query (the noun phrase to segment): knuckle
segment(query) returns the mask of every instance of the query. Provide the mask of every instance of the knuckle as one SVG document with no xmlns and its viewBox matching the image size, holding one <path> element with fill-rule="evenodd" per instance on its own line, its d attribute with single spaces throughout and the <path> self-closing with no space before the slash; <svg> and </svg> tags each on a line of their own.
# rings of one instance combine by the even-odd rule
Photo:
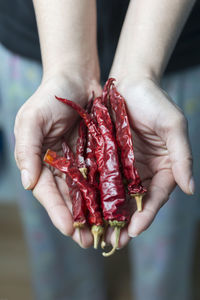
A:
<svg viewBox="0 0 200 300">
<path fill-rule="evenodd" d="M 33 124 L 33 121 L 36 125 L 37 124 L 39 120 L 40 124 L 42 120 L 42 116 L 40 110 L 36 107 L 34 107 L 34 109 L 29 105 L 25 106 L 22 106 L 19 110 L 16 116 L 15 120 L 14 131 L 15 137 L 18 136 L 18 130 L 23 128 L 30 124 Z"/>
</svg>

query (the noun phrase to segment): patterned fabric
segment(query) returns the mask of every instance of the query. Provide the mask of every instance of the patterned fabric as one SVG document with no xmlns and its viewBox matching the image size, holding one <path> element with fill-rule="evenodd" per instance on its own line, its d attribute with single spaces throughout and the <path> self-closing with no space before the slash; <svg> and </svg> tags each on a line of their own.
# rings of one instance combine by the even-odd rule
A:
<svg viewBox="0 0 200 300">
<path fill-rule="evenodd" d="M 104 264 L 101 255 L 92 250 L 84 251 L 68 238 L 61 235 L 53 226 L 46 212 L 32 196 L 31 192 L 24 191 L 21 186 L 19 175 L 15 163 L 13 155 L 14 142 L 13 127 L 15 116 L 20 107 L 39 85 L 41 78 L 41 67 L 39 63 L 16 56 L 0 45 L 0 128 L 4 134 L 5 141 L 4 146 L 6 163 L 0 169 L 0 195 L 8 198 L 16 196 L 18 201 L 23 221 L 26 238 L 29 247 L 34 291 L 36 300 L 77 300 L 102 300 L 106 299 L 106 294 L 104 278 Z M 133 272 L 132 285 L 135 296 L 134 300 L 191 300 L 191 271 L 197 222 L 199 215 L 197 196 L 193 196 L 191 200 L 177 188 L 172 195 L 170 200 L 160 211 L 151 227 L 139 237 L 133 239 L 129 245 L 130 249 L 130 260 Z M 200 126 L 200 87 L 199 83 L 200 73 L 200 66 L 181 73 L 177 73 L 164 78 L 163 87 L 177 104 L 183 109 L 189 121 L 189 129 L 194 158 L 194 173 L 197 181 L 200 176 L 198 165 L 200 154 L 200 143 L 198 143 L 198 130 Z M 199 185 L 195 195 L 199 194 Z"/>
</svg>

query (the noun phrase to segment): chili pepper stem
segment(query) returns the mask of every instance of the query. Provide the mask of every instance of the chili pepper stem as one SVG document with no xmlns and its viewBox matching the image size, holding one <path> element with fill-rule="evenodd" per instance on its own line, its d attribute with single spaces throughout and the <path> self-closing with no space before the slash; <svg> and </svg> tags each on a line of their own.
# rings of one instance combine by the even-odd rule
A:
<svg viewBox="0 0 200 300">
<path fill-rule="evenodd" d="M 110 220 L 109 223 L 110 226 L 115 228 L 114 233 L 115 231 L 115 244 L 112 250 L 111 251 L 107 253 L 103 252 L 102 255 L 105 257 L 111 256 L 115 251 L 118 248 L 120 235 L 121 230 L 126 224 L 126 222 L 124 221 Z"/>
<path fill-rule="evenodd" d="M 84 226 L 84 224 L 79 222 L 74 222 L 73 227 L 78 230 L 78 231 L 80 242 L 81 247 L 83 247 L 82 242 L 81 230 Z"/>
<path fill-rule="evenodd" d="M 108 226 L 108 224 L 105 220 L 104 222 L 105 226 L 104 228 L 104 232 L 102 236 L 101 244 L 101 248 L 104 249 L 106 246 L 105 237 Z"/>
<path fill-rule="evenodd" d="M 111 251 L 107 253 L 105 252 L 104 252 L 101 254 L 105 257 L 111 256 L 113 253 L 114 255 L 114 253 L 118 247 L 119 243 L 120 234 L 121 228 L 116 226 L 114 230 L 115 234 L 115 244 Z"/>
<path fill-rule="evenodd" d="M 139 212 L 143 211 L 142 210 L 142 204 L 143 194 L 132 194 L 131 196 L 135 198 L 137 206 L 138 213 Z"/>
<path fill-rule="evenodd" d="M 106 247 L 106 243 L 104 237 L 103 240 L 101 242 L 101 248 L 104 249 Z"/>
<path fill-rule="evenodd" d="M 94 249 L 97 249 L 98 248 L 98 244 L 100 239 L 104 232 L 104 228 L 100 225 L 93 225 L 91 231 L 93 235 L 94 241 Z"/>
<path fill-rule="evenodd" d="M 87 179 L 87 168 L 83 167 L 85 168 L 79 168 L 79 170 L 85 179 Z"/>
</svg>

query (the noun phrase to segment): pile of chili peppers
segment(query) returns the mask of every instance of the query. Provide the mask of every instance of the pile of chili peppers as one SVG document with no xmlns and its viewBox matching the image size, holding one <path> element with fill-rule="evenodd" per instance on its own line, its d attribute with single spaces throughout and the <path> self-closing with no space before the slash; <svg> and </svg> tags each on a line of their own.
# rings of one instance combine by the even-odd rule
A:
<svg viewBox="0 0 200 300">
<path fill-rule="evenodd" d="M 120 234 L 120 230 L 128 224 L 132 213 L 131 207 L 132 197 L 136 200 L 138 212 L 142 210 L 142 198 L 147 191 L 142 185 L 138 172 L 135 166 L 135 160 L 133 148 L 132 136 L 127 113 L 125 100 L 117 90 L 114 84 L 115 79 L 111 78 L 106 83 L 101 97 L 94 98 L 94 94 L 85 109 L 70 100 L 56 97 L 56 99 L 75 109 L 82 119 L 79 126 L 79 136 L 77 142 L 76 151 L 75 155 L 64 140 L 62 145 L 63 151 L 63 157 L 58 156 L 54 151 L 48 150 L 44 158 L 45 162 L 66 174 L 66 182 L 69 188 L 69 193 L 72 203 L 72 208 L 74 223 L 74 227 L 80 229 L 87 225 L 91 226 L 91 231 L 94 238 L 94 248 L 97 248 L 100 240 L 103 249 L 105 245 L 104 236 L 108 226 L 114 227 L 116 239 L 115 245 L 111 251 L 107 253 L 103 253 L 104 256 L 109 256 L 114 253 L 118 246 Z"/>
</svg>

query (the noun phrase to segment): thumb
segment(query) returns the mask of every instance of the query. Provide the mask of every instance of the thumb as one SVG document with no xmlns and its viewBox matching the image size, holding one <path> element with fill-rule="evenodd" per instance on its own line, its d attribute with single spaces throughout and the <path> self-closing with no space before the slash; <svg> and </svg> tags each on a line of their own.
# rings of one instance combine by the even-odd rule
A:
<svg viewBox="0 0 200 300">
<path fill-rule="evenodd" d="M 41 127 L 40 117 L 37 113 L 32 111 L 32 109 L 26 110 L 21 109 L 18 113 L 16 118 L 14 130 L 16 142 L 15 145 L 15 157 L 17 165 L 21 172 L 21 177 L 22 183 L 25 189 L 33 189 L 37 182 L 41 171 L 41 153 L 43 137 Z"/>
<path fill-rule="evenodd" d="M 170 127 L 166 141 L 167 146 L 172 166 L 172 171 L 176 182 L 183 191 L 188 194 L 194 194 L 195 187 L 194 180 L 192 174 L 192 157 L 190 145 L 188 135 L 188 131 L 187 122 L 184 116 L 181 116 L 177 121 L 175 125 Z"/>
</svg>

